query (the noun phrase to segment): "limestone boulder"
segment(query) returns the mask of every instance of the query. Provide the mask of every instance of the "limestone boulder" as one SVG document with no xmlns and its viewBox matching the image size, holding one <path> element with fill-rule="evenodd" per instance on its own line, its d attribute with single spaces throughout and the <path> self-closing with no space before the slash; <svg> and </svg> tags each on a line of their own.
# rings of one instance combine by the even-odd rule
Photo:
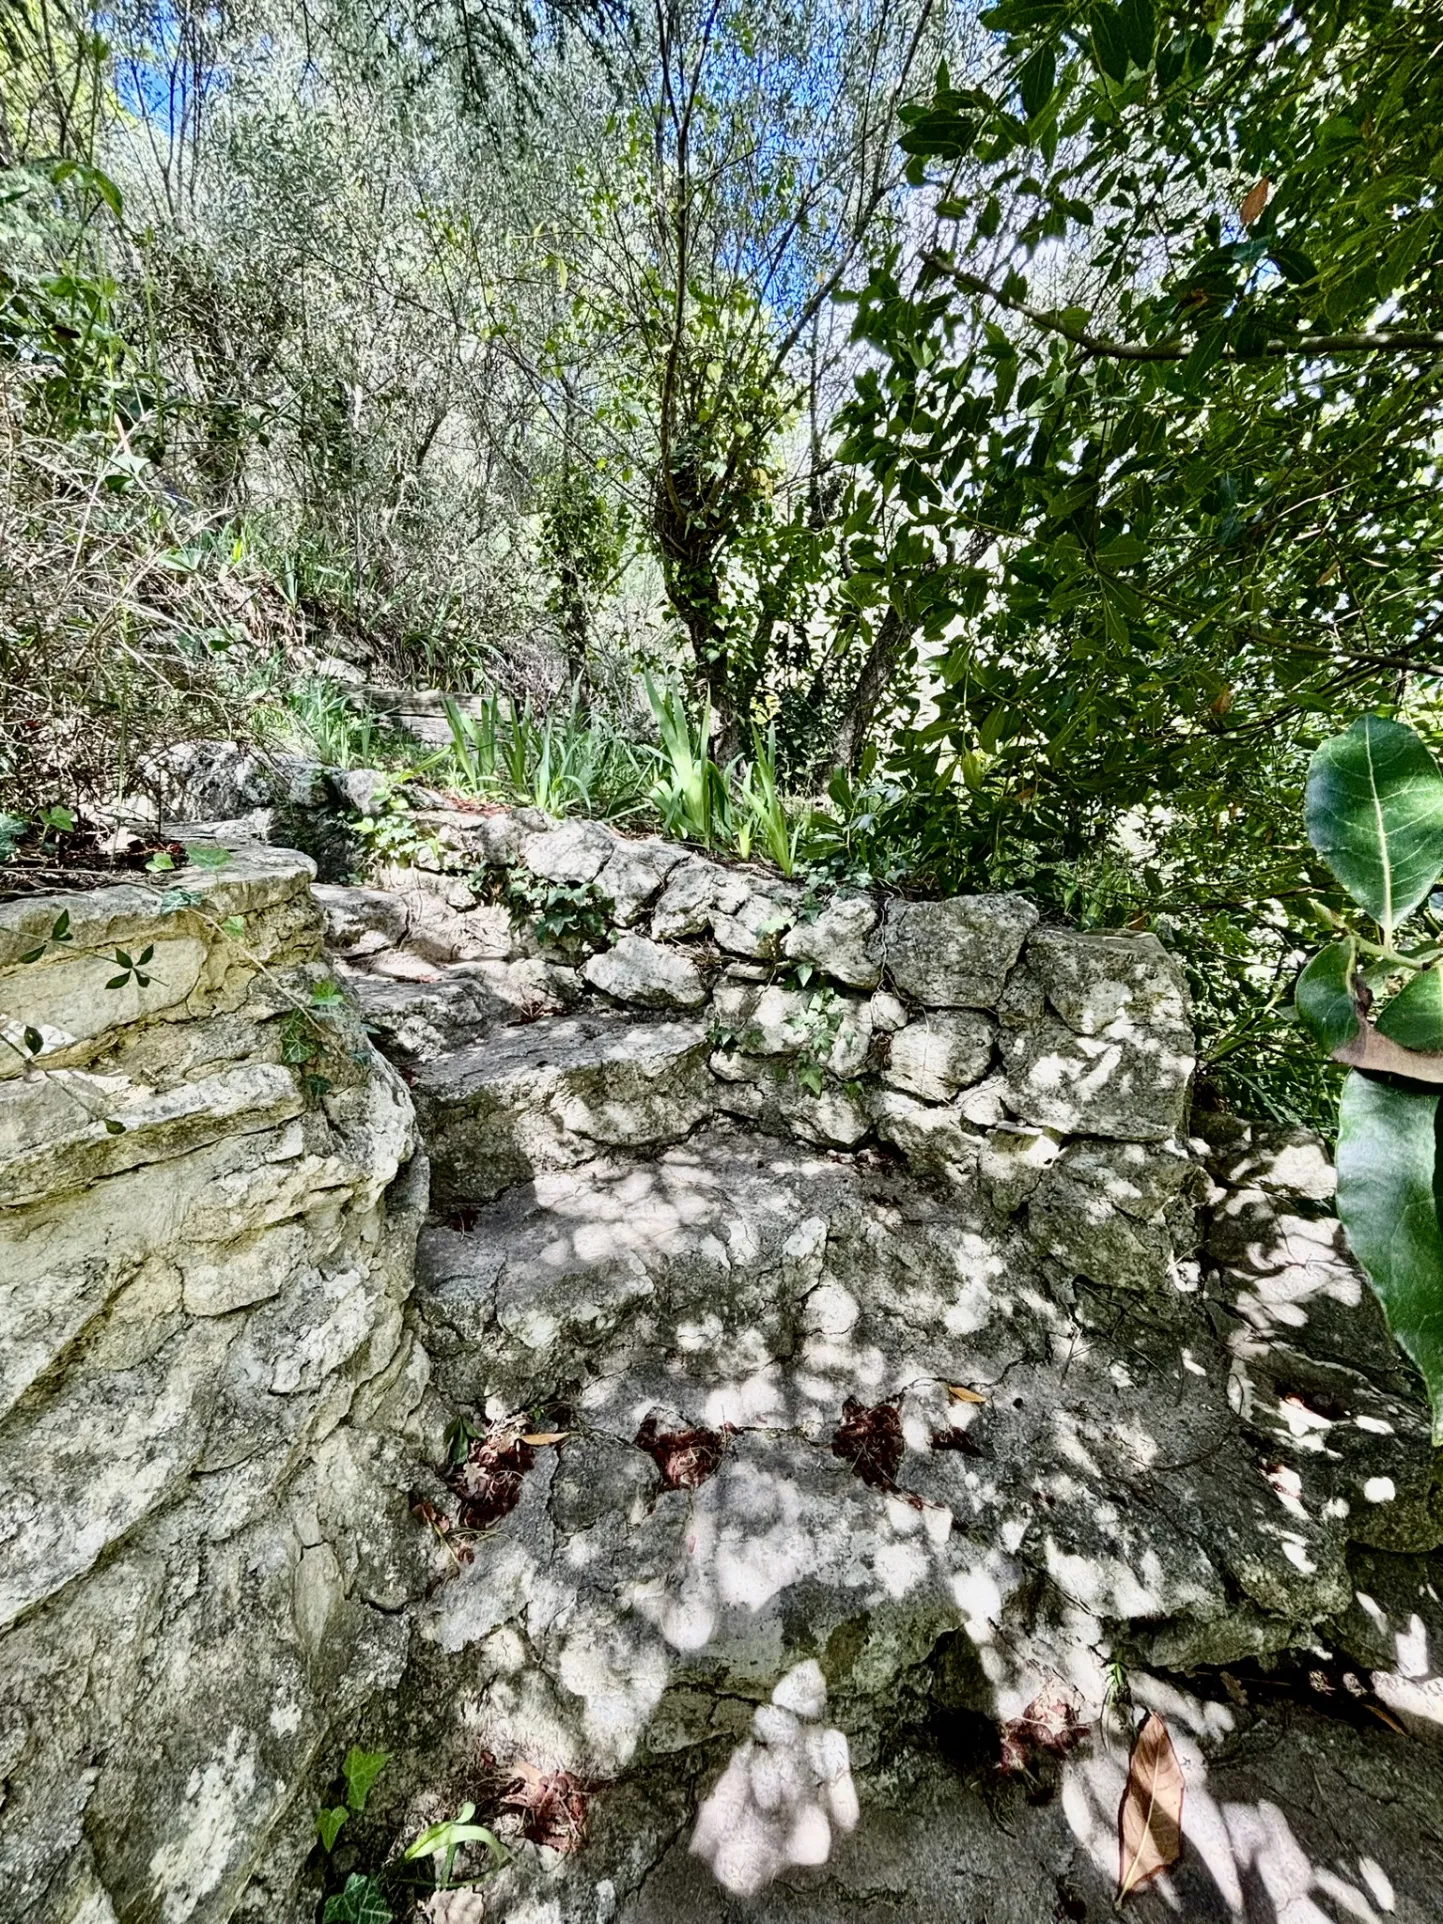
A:
<svg viewBox="0 0 1443 1924">
<path fill-rule="evenodd" d="M 686 857 L 682 848 L 653 837 L 633 841 L 617 838 L 598 878 L 598 888 L 611 905 L 616 925 L 627 929 L 638 922 L 648 911 L 669 875 Z"/>
<path fill-rule="evenodd" d="M 888 908 L 886 932 L 887 970 L 896 988 L 930 1007 L 995 1008 L 1024 942 L 1038 920 L 1037 910 L 1019 895 L 982 895 L 935 902 L 892 901 Z"/>
<path fill-rule="evenodd" d="M 520 1030 L 500 1031 L 478 1046 L 437 1058 L 419 1072 L 412 1092 L 431 1157 L 436 1198 L 443 1205 L 483 1203 L 540 1169 L 566 1167 L 593 1152 L 595 1144 L 660 1145 L 685 1137 L 713 1108 L 713 1088 L 706 1066 L 707 1032 L 701 1021 L 637 1022 L 623 1016 L 588 1016 L 539 1021 Z"/>
<path fill-rule="evenodd" d="M 686 955 L 640 936 L 624 935 L 610 948 L 590 957 L 581 970 L 583 977 L 592 986 L 614 1000 L 646 1008 L 675 1010 L 695 1008 L 707 1000 L 707 986 L 698 968 Z"/>
<path fill-rule="evenodd" d="M 995 1031 L 985 1017 L 967 1012 L 936 1012 L 930 1013 L 892 1034 L 883 1081 L 889 1086 L 932 1102 L 949 1102 L 961 1089 L 982 1080 L 992 1062 Z"/>
<path fill-rule="evenodd" d="M 789 960 L 807 963 L 831 979 L 855 988 L 874 989 L 880 984 L 882 972 L 882 946 L 879 911 L 874 901 L 864 896 L 837 896 L 812 919 L 798 922 L 786 936 L 782 948 Z"/>
<path fill-rule="evenodd" d="M 1035 1025 L 1002 1030 L 1002 1051 L 1008 1075 L 1007 1103 L 1019 1121 L 1056 1130 L 1137 1141 L 1164 1141 L 1183 1132 L 1195 1053 L 1186 989 L 1181 970 L 1153 936 L 1043 930 L 1028 940 L 1028 967 L 1046 994 L 1048 1010 Z"/>
<path fill-rule="evenodd" d="M 42 999 L 55 1040 L 49 1069 L 0 1086 L 5 1184 L 0 1211 L 0 1657 L 7 1709 L 0 1759 L 6 1813 L 0 1855 L 4 1914 L 29 1924 L 145 1916 L 224 1924 L 265 1861 L 319 1749 L 400 1676 L 407 1637 L 399 1613 L 426 1582 L 404 1500 L 408 1426 L 424 1395 L 428 1364 L 402 1323 L 427 1183 L 407 1090 L 346 1017 L 303 1029 L 321 931 L 304 859 L 260 849 L 184 880 L 194 900 L 166 909 L 162 893 L 133 886 L 0 908 L 0 987 L 24 1013 Z M 91 988 L 63 943 L 32 965 L 18 961 L 33 926 L 50 933 L 61 912 L 84 945 L 199 949 L 150 1002 Z M 316 1044 L 306 1066 L 287 1059 L 301 1033 Z"/>
</svg>

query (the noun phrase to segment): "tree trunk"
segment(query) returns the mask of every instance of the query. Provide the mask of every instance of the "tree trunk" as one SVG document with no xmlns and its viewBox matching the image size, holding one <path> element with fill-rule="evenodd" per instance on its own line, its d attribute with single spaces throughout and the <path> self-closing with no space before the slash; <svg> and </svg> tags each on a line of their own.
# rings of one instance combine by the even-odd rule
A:
<svg viewBox="0 0 1443 1924">
<path fill-rule="evenodd" d="M 833 747 L 834 763 L 855 775 L 859 770 L 876 713 L 901 653 L 911 635 L 911 626 L 890 603 L 875 634 L 853 693 L 836 731 Z"/>
</svg>

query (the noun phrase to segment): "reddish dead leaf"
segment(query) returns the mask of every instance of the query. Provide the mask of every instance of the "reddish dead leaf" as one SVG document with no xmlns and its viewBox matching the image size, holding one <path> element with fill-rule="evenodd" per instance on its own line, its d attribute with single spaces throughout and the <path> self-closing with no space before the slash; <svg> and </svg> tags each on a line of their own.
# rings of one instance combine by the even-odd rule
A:
<svg viewBox="0 0 1443 1924">
<path fill-rule="evenodd" d="M 891 1402 L 865 1407 L 857 1399 L 849 1398 L 844 1405 L 844 1420 L 833 1436 L 832 1452 L 847 1462 L 857 1476 L 871 1487 L 896 1491 L 896 1477 L 905 1449 L 905 1443 L 899 1409 Z"/>
<path fill-rule="evenodd" d="M 1020 1774 L 1030 1771 L 1043 1756 L 1063 1757 L 1085 1737 L 1090 1727 L 1078 1719 L 1074 1704 L 1060 1696 L 1039 1696 L 1030 1703 L 1020 1717 L 1006 1721 L 1000 1727 L 1000 1768 L 1006 1774 Z"/>
<path fill-rule="evenodd" d="M 592 1787 L 567 1771 L 544 1772 L 534 1765 L 522 1761 L 511 1768 L 510 1783 L 500 1799 L 500 1808 L 521 1813 L 523 1836 L 531 1842 L 569 1855 L 579 1850 L 585 1842 Z"/>
<path fill-rule="evenodd" d="M 503 1426 L 482 1437 L 473 1438 L 462 1462 L 445 1473 L 445 1481 L 459 1498 L 458 1520 L 465 1529 L 484 1530 L 494 1526 L 515 1508 L 521 1497 L 523 1476 L 534 1466 L 535 1450 L 511 1427 Z"/>
<path fill-rule="evenodd" d="M 1118 1819 L 1120 1853 L 1118 1905 L 1134 1890 L 1177 1862 L 1182 1850 L 1183 1772 L 1164 1720 L 1155 1712 L 1149 1714 L 1136 1736 Z"/>
<path fill-rule="evenodd" d="M 654 1415 L 649 1414 L 636 1435 L 635 1445 L 651 1456 L 660 1471 L 666 1489 L 697 1488 L 717 1470 L 725 1450 L 727 1431 L 720 1432 L 705 1428 L 691 1428 L 673 1432 L 662 1432 Z"/>
<path fill-rule="evenodd" d="M 1244 227 L 1250 227 L 1261 215 L 1267 206 L 1271 189 L 1270 177 L 1264 175 L 1246 195 L 1239 210 L 1239 217 Z"/>
</svg>

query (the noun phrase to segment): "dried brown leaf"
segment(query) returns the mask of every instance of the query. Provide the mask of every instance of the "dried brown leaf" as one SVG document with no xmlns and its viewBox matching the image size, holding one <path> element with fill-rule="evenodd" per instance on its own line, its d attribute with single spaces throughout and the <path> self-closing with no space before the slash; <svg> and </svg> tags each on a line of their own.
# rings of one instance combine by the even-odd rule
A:
<svg viewBox="0 0 1443 1924">
<path fill-rule="evenodd" d="M 500 1808 L 521 1814 L 523 1835 L 528 1841 L 568 1855 L 579 1850 L 586 1840 L 592 1785 L 564 1770 L 548 1772 L 521 1760 L 510 1768 L 510 1781 L 500 1800 Z"/>
<path fill-rule="evenodd" d="M 1033 1700 L 1019 1717 L 1005 1721 L 999 1729 L 1000 1767 L 1005 1774 L 1020 1774 L 1032 1770 L 1043 1756 L 1063 1757 L 1086 1737 L 1091 1726 L 1079 1721 L 1074 1703 L 1063 1697 L 1041 1695 Z"/>
<path fill-rule="evenodd" d="M 715 1472 L 725 1452 L 727 1432 L 698 1427 L 672 1432 L 662 1432 L 654 1415 L 648 1415 L 634 1439 L 636 1446 L 650 1455 L 660 1471 L 666 1489 L 697 1488 Z"/>
<path fill-rule="evenodd" d="M 545 1431 L 525 1434 L 520 1438 L 521 1442 L 529 1446 L 538 1447 L 557 1444 L 571 1435 L 569 1430 Z"/>
<path fill-rule="evenodd" d="M 949 1395 L 953 1401 L 962 1403 L 983 1405 L 988 1400 L 985 1394 L 969 1387 L 949 1384 L 948 1389 Z"/>
<path fill-rule="evenodd" d="M 847 1462 L 857 1476 L 871 1487 L 896 1492 L 896 1474 L 905 1451 L 905 1442 L 899 1409 L 889 1402 L 865 1407 L 857 1399 L 848 1398 L 843 1407 L 844 1420 L 835 1433 L 832 1442 L 832 1452 Z"/>
<path fill-rule="evenodd" d="M 1251 226 L 1261 215 L 1267 206 L 1271 189 L 1270 177 L 1264 175 L 1246 195 L 1239 210 L 1239 217 L 1245 227 Z"/>
<path fill-rule="evenodd" d="M 1182 1850 L 1183 1772 L 1163 1717 L 1152 1711 L 1141 1726 L 1134 1744 L 1118 1820 L 1120 1852 L 1118 1906 L 1137 1888 L 1177 1862 Z"/>
</svg>

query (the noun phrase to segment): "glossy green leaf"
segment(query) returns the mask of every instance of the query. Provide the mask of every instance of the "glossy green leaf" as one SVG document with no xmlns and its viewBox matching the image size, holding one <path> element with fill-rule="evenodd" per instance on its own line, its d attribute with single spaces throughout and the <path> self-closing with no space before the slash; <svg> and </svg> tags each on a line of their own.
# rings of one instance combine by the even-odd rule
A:
<svg viewBox="0 0 1443 1924">
<path fill-rule="evenodd" d="M 1443 972 L 1436 965 L 1415 976 L 1377 1015 L 1376 1025 L 1380 1032 L 1405 1048 L 1429 1052 L 1443 1052 Z"/>
<path fill-rule="evenodd" d="M 1394 1336 L 1422 1373 L 1432 1405 L 1434 1443 L 1443 1445 L 1443 1231 L 1439 1211 L 1438 1136 L 1439 1092 L 1412 1090 L 1354 1072 L 1345 1081 L 1340 1111 L 1337 1208 L 1353 1249 L 1381 1301 Z"/>
<path fill-rule="evenodd" d="M 1100 0 L 1091 8 L 1092 26 L 1092 45 L 1095 60 L 1100 70 L 1109 78 L 1119 83 L 1126 79 L 1129 57 L 1128 42 L 1122 13 L 1120 9 Z"/>
<path fill-rule="evenodd" d="M 1295 1004 L 1300 1021 L 1323 1050 L 1330 1054 L 1352 1038 L 1359 1025 L 1351 985 L 1356 952 L 1351 940 L 1331 944 L 1312 959 L 1298 980 L 1295 992 Z"/>
<path fill-rule="evenodd" d="M 322 1810 L 317 1814 L 316 1826 L 323 1848 L 329 1853 L 333 1850 L 337 1836 L 348 1819 L 350 1813 L 344 1805 Z"/>
<path fill-rule="evenodd" d="M 1156 21 L 1151 0 L 1123 0 L 1120 10 L 1123 31 L 1131 58 L 1140 69 L 1146 69 L 1151 63 L 1156 32 Z"/>
<path fill-rule="evenodd" d="M 1391 930 L 1424 900 L 1443 867 L 1443 774 L 1418 736 L 1406 726 L 1368 714 L 1325 743 L 1313 755 L 1307 783 L 1305 817 L 1308 836 L 1345 888 L 1385 930 Z"/>
</svg>

